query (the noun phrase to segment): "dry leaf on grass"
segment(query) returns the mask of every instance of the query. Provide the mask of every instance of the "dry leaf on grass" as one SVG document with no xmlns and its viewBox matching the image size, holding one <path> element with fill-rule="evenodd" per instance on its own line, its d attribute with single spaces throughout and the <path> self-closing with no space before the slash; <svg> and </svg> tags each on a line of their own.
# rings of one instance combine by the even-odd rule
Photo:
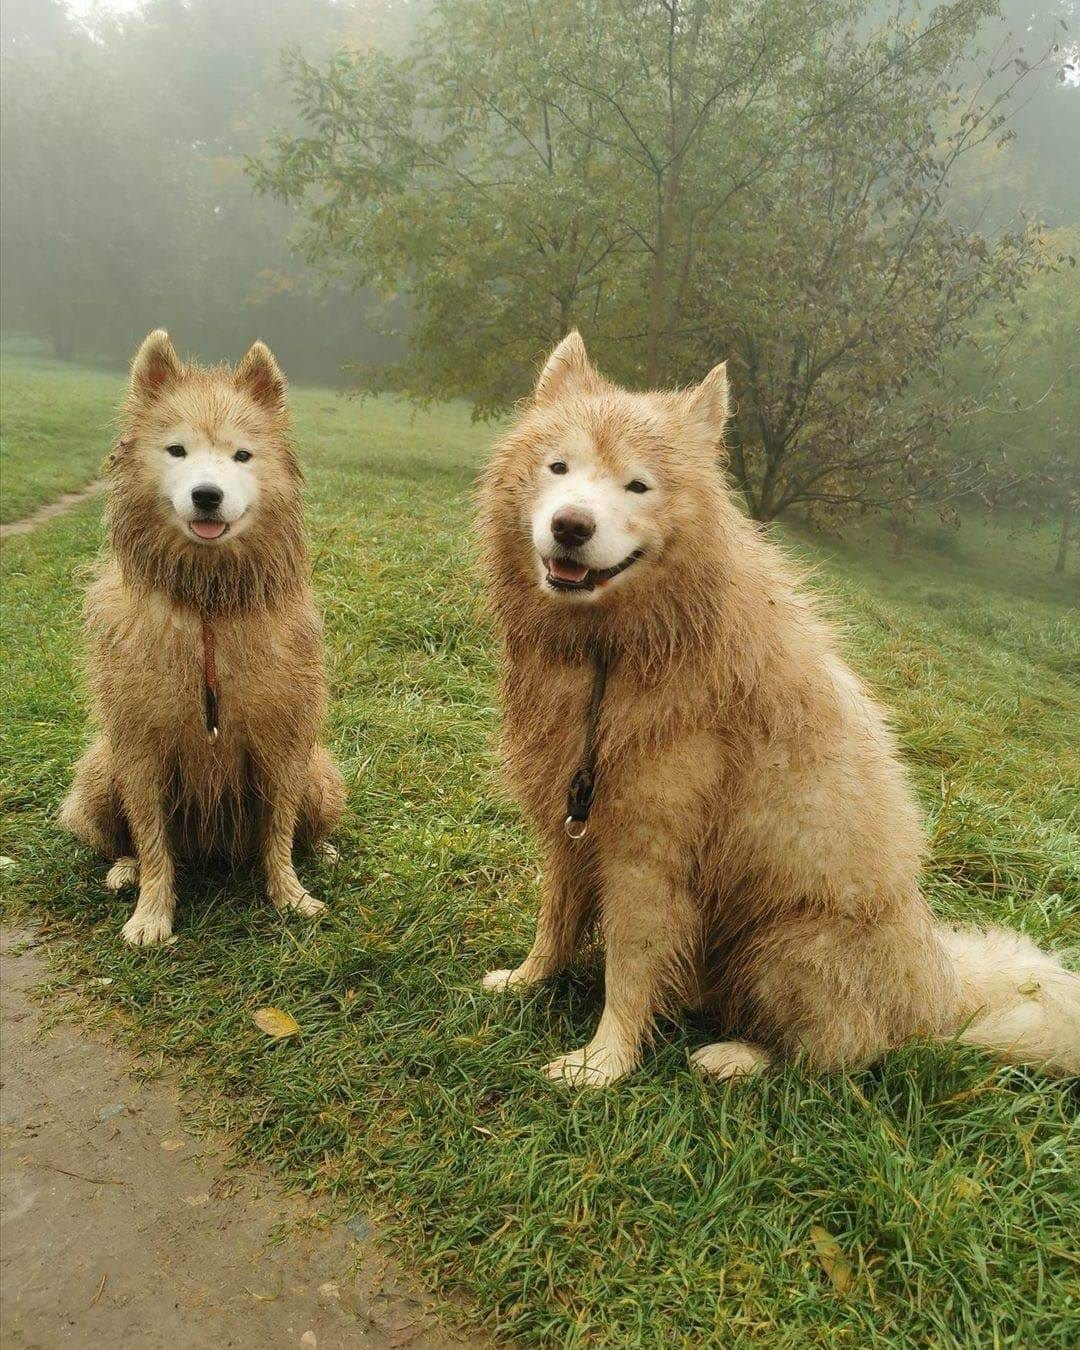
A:
<svg viewBox="0 0 1080 1350">
<path fill-rule="evenodd" d="M 274 1040 L 279 1040 L 300 1034 L 300 1026 L 291 1015 L 278 1008 L 272 1006 L 259 1009 L 252 1014 L 252 1018 L 258 1028 Z"/>
<path fill-rule="evenodd" d="M 809 1229 L 816 1257 L 835 1288 L 841 1295 L 849 1292 L 854 1282 L 854 1273 L 850 1263 L 844 1254 L 836 1238 L 822 1227 L 815 1225 Z"/>
</svg>

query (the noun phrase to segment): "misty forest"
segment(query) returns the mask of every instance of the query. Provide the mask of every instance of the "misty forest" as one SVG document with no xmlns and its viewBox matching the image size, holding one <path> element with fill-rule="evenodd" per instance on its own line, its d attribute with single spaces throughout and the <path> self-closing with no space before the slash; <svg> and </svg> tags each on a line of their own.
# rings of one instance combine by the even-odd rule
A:
<svg viewBox="0 0 1080 1350">
<path fill-rule="evenodd" d="M 575 325 L 604 369 L 632 385 L 687 382 L 727 356 L 740 409 L 732 430 L 730 473 L 750 512 L 763 521 L 794 515 L 841 533 L 852 519 L 878 513 L 898 547 L 920 518 L 947 532 L 973 513 L 1042 524 L 1051 567 L 1065 569 L 1080 478 L 1080 272 L 1080 85 L 1073 0 L 950 0 L 936 6 L 866 0 L 644 4 L 605 0 L 557 7 L 489 0 L 279 0 L 154 0 L 139 7 L 8 0 L 3 37 L 3 322 L 5 333 L 38 340 L 60 359 L 121 363 L 148 328 L 166 321 L 185 347 L 212 358 L 238 353 L 253 332 L 269 340 L 295 379 L 404 393 L 419 400 L 467 399 L 477 417 L 499 416 L 527 391 L 541 355 Z"/>
</svg>

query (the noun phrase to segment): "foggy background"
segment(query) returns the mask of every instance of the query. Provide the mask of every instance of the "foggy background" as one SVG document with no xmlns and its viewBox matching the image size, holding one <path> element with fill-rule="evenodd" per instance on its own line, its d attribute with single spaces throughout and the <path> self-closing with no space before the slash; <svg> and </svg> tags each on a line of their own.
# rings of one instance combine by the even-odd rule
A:
<svg viewBox="0 0 1080 1350">
<path fill-rule="evenodd" d="M 413 6 L 333 3 L 328 0 L 151 0 L 147 3 L 64 4 L 62 0 L 4 0 L 2 7 L 2 173 L 1 188 L 3 332 L 41 339 L 56 357 L 125 363 L 146 331 L 167 324 L 181 348 L 207 359 L 238 358 L 256 333 L 268 340 L 293 378 L 337 382 L 347 361 L 375 360 L 397 351 L 400 309 L 314 274 L 290 244 L 293 212 L 255 193 L 245 170 L 246 157 L 259 151 L 271 129 L 290 123 L 290 101 L 279 58 L 293 44 L 316 59 L 343 45 L 360 47 L 407 34 Z"/>
<path fill-rule="evenodd" d="M 766 425 L 793 396 L 781 377 L 812 365 L 805 331 L 776 337 L 781 318 L 807 303 L 808 286 L 796 273 L 822 205 L 807 205 L 804 221 L 766 218 L 788 186 L 748 199 L 738 227 L 741 254 L 718 232 L 705 283 L 671 290 L 667 311 L 693 312 L 694 330 L 637 310 L 658 251 L 654 240 L 641 249 L 611 222 L 627 208 L 653 209 L 634 178 L 597 178 L 605 136 L 595 133 L 576 206 L 519 176 L 523 216 L 483 219 L 465 196 L 448 197 L 429 165 L 402 164 L 385 124 L 368 144 L 366 126 L 398 94 L 414 140 L 431 130 L 454 142 L 458 177 L 504 152 L 455 81 L 474 70 L 497 117 L 512 123 L 513 72 L 489 70 L 483 8 L 389 0 L 4 0 L 2 7 L 2 326 L 6 345 L 31 343 L 58 360 L 121 365 L 150 328 L 167 325 L 182 351 L 235 360 L 256 335 L 268 340 L 293 380 L 397 389 L 421 397 L 467 397 L 482 415 L 500 413 L 522 395 L 545 348 L 576 322 L 608 370 L 631 383 L 687 382 L 729 352 L 741 407 L 733 473 L 753 513 L 765 519 L 793 510 L 839 523 L 852 512 L 884 511 L 900 529 L 913 510 L 1002 509 L 1057 522 L 1066 549 L 1077 493 L 1080 175 L 1080 89 L 1074 0 L 1016 0 L 967 6 L 965 34 L 940 79 L 975 85 L 991 100 L 1009 83 L 1000 134 L 924 191 L 950 242 L 953 272 L 927 285 L 948 302 L 970 279 L 979 249 L 1002 247 L 1002 273 L 984 303 L 930 325 L 916 293 L 851 339 L 835 314 L 847 360 L 826 371 L 807 413 L 781 435 Z M 610 244 L 598 255 L 595 291 L 561 292 L 562 272 L 521 271 L 522 252 L 497 258 L 494 242 L 527 230 L 531 191 L 555 234 L 585 213 Z M 869 36 L 891 22 L 893 39 L 921 22 L 932 32 L 936 10 L 879 2 L 835 6 L 834 32 Z M 777 47 L 763 58 L 776 63 L 778 93 L 799 101 L 813 72 Z M 897 194 L 937 148 L 915 152 L 897 131 Z M 506 300 L 547 290 L 559 300 L 523 318 Z M 756 22 L 755 6 L 721 4 L 733 33 Z M 867 305 L 851 271 L 817 286 L 824 296 L 853 280 L 849 309 Z M 536 106 L 525 99 L 512 144 L 529 144 Z M 761 296 L 762 279 L 788 275 L 791 289 Z M 783 7 L 770 0 L 756 8 L 779 32 Z M 879 103 L 898 118 L 897 90 L 880 83 Z M 442 8 L 450 18 L 421 37 L 426 16 Z M 421 103 L 435 72 L 443 102 Z M 920 323 L 936 344 L 919 363 Z M 883 343 L 902 330 L 888 367 L 882 366 Z M 344 208 L 330 219 L 324 209 L 340 190 Z"/>
</svg>

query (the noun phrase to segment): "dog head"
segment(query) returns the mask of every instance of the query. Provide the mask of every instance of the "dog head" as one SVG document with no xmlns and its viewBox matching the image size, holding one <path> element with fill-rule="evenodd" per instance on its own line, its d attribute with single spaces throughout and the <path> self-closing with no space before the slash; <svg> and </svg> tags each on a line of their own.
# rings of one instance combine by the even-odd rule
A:
<svg viewBox="0 0 1080 1350">
<path fill-rule="evenodd" d="M 186 546 L 197 550 L 229 548 L 246 532 L 256 528 L 268 505 L 295 493 L 300 476 L 290 443 L 284 377 L 268 347 L 257 341 L 234 371 L 226 367 L 206 370 L 180 362 L 166 332 L 158 329 L 147 337 L 134 357 L 124 421 L 124 433 L 109 465 L 120 479 L 142 490 L 143 507 L 153 510 L 163 530 L 173 531 Z"/>
<path fill-rule="evenodd" d="M 662 587 L 668 589 L 695 550 L 701 551 L 728 506 L 719 465 L 724 427 L 728 416 L 728 385 L 725 365 L 719 365 L 697 386 L 686 391 L 631 393 L 604 381 L 591 365 L 579 334 L 572 332 L 550 354 L 522 418 L 498 448 L 484 484 L 485 534 L 500 556 L 493 571 L 522 588 L 531 588 L 550 607 L 608 610 Z"/>
<path fill-rule="evenodd" d="M 284 376 L 267 346 L 257 341 L 235 369 L 225 365 L 207 369 L 180 361 L 166 332 L 158 329 L 146 338 L 133 359 L 130 386 L 123 410 L 121 436 L 107 463 L 113 489 L 109 508 L 113 545 L 127 571 L 185 601 L 209 610 L 233 607 L 288 584 L 304 558 L 300 493 L 302 478 L 293 450 Z"/>
</svg>

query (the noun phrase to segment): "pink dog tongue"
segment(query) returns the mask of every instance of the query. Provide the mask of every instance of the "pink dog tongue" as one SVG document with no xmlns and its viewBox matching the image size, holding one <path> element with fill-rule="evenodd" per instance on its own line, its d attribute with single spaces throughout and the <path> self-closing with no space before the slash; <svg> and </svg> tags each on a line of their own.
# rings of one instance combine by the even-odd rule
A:
<svg viewBox="0 0 1080 1350">
<path fill-rule="evenodd" d="M 585 566 L 564 559 L 552 558 L 549 565 L 550 574 L 557 579 L 569 582 L 579 582 L 585 579 L 589 569 Z"/>
<path fill-rule="evenodd" d="M 226 528 L 226 523 L 218 521 L 202 521 L 196 520 L 191 522 L 191 528 L 198 537 L 209 540 L 219 537 Z"/>
</svg>

